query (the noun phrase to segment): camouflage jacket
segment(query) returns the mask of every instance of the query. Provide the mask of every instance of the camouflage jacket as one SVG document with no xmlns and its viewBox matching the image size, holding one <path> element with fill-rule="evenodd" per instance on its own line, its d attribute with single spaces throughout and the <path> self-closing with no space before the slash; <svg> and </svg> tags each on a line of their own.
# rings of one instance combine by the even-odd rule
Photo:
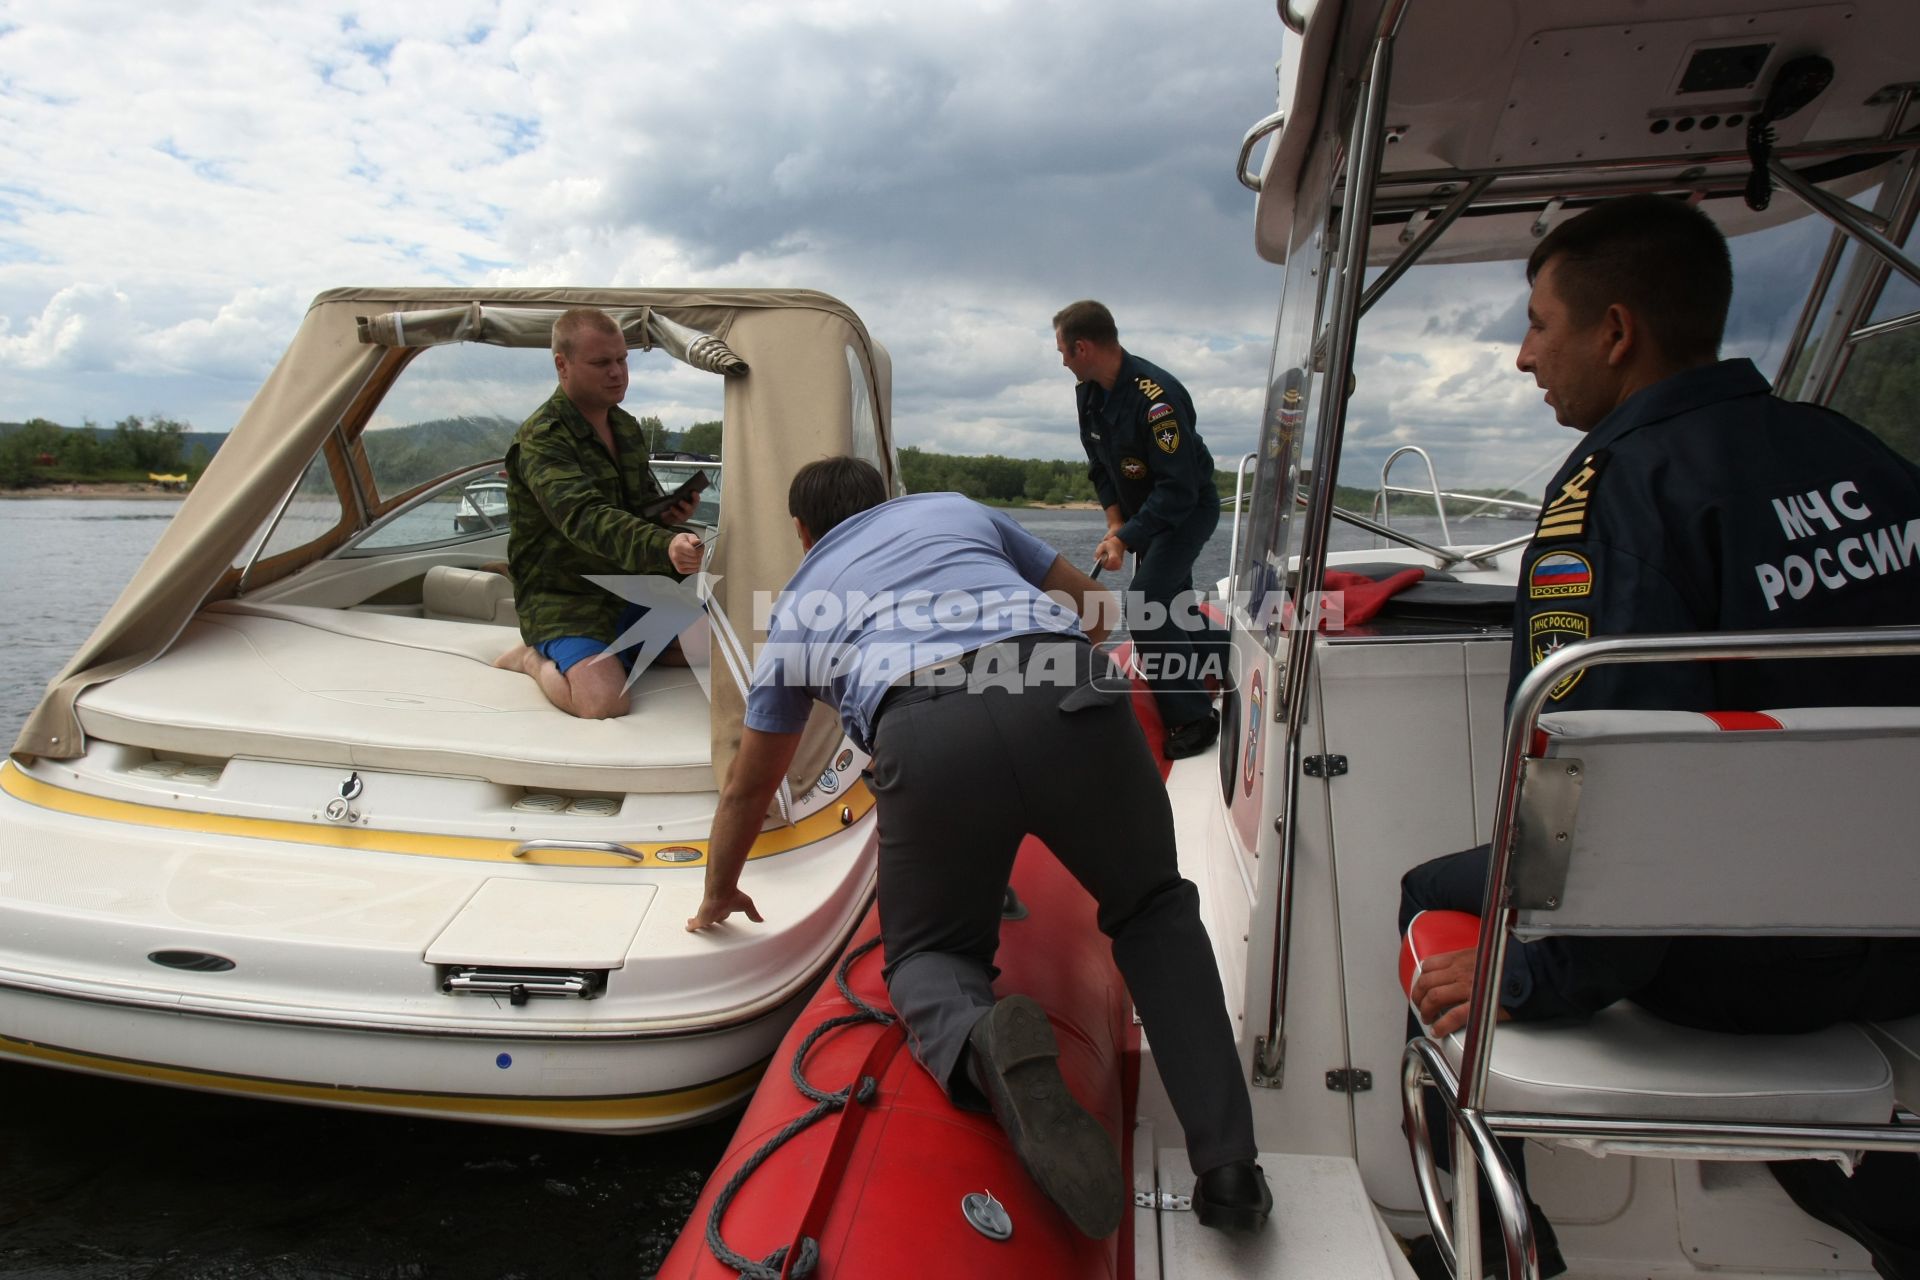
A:
<svg viewBox="0 0 1920 1280">
<path fill-rule="evenodd" d="M 608 417 L 619 452 L 616 459 L 601 445 L 589 423 L 560 389 L 522 424 L 506 454 L 510 524 L 508 552 L 522 637 L 531 646 L 567 635 L 611 642 L 625 601 L 586 579 L 586 575 L 657 573 L 674 576 L 666 551 L 677 530 L 634 514 L 662 492 L 650 469 L 646 441 L 636 418 L 616 406 Z"/>
</svg>

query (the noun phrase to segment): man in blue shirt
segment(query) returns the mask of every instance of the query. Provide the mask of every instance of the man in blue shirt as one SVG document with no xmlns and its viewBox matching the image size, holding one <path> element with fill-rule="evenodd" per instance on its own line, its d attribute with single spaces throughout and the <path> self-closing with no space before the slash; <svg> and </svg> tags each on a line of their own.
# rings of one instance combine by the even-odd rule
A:
<svg viewBox="0 0 1920 1280">
<path fill-rule="evenodd" d="M 738 913 L 762 918 L 738 881 L 749 849 L 794 754 L 814 700 L 834 705 L 849 736 L 869 752 L 880 836 L 878 889 L 889 995 L 914 1053 L 958 1106 L 992 1110 L 1040 1187 L 1087 1236 L 1107 1236 L 1122 1220 L 1127 1186 L 1106 1130 L 1071 1097 L 1056 1064 L 1058 1049 L 1044 1011 L 1024 995 L 997 1000 L 992 990 L 1001 908 L 1015 853 L 1024 836 L 1035 833 L 1090 892 L 1148 1036 L 1170 1050 L 1157 1059 L 1199 1176 L 1194 1209 L 1211 1226 L 1252 1230 L 1264 1224 L 1272 1200 L 1257 1165 L 1249 1101 L 1195 887 L 1177 873 L 1170 806 L 1141 730 L 1121 692 L 1093 685 L 1096 641 L 1107 593 L 1010 519 L 952 493 L 888 499 L 882 477 L 865 461 L 843 457 L 814 462 L 795 475 L 788 502 L 806 555 L 781 597 L 747 699 L 742 740 L 714 817 L 703 903 L 687 928 L 699 931 Z"/>
<path fill-rule="evenodd" d="M 1089 460 L 1089 474 L 1107 518 L 1107 534 L 1095 551 L 1103 568 L 1116 571 L 1129 550 L 1140 557 L 1130 589 L 1138 612 L 1129 622 L 1138 664 L 1154 695 L 1166 732 L 1163 748 L 1169 760 L 1195 755 L 1214 743 L 1219 728 L 1204 678 L 1226 679 L 1227 637 L 1193 607 L 1192 565 L 1218 525 L 1219 505 L 1211 455 L 1197 433 L 1195 408 L 1185 388 L 1167 372 L 1122 348 L 1110 310 L 1095 300 L 1071 303 L 1054 317 L 1056 344 L 1064 367 L 1077 378 L 1076 406 L 1081 442 Z"/>
</svg>

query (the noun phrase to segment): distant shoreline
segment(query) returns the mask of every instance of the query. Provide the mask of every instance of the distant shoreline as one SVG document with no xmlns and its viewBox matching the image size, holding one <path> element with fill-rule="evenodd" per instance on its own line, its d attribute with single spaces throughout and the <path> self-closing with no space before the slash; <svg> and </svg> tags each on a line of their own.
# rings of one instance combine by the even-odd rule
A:
<svg viewBox="0 0 1920 1280">
<path fill-rule="evenodd" d="M 985 505 L 1014 509 L 1053 510 L 1057 511 L 1068 510 L 1083 510 L 1096 511 L 1102 509 L 1097 502 L 1084 500 L 1058 503 L 1030 501 L 1010 502 L 1004 503 L 990 502 Z"/>
<path fill-rule="evenodd" d="M 186 496 L 185 491 L 167 491 L 150 484 L 129 482 L 94 482 L 90 483 L 70 483 L 19 489 L 0 489 L 0 499 L 172 499 L 177 500 Z"/>
</svg>

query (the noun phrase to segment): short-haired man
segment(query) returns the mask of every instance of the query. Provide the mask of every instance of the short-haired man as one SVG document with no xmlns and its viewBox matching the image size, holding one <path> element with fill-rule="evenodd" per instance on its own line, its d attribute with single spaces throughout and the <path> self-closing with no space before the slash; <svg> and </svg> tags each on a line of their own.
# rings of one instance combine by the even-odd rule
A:
<svg viewBox="0 0 1920 1280">
<path fill-rule="evenodd" d="M 1121 1221 L 1126 1188 L 1109 1135 L 1066 1091 L 1046 1013 L 1024 995 L 996 1000 L 991 985 L 1004 892 L 1021 839 L 1035 833 L 1091 893 L 1149 1037 L 1170 1050 L 1157 1058 L 1199 1178 L 1194 1205 L 1202 1221 L 1221 1228 L 1258 1229 L 1272 1202 L 1255 1157 L 1250 1107 L 1195 887 L 1177 873 L 1169 800 L 1124 695 L 1092 684 L 1096 655 L 1079 619 L 1096 619 L 1112 597 L 1008 517 L 952 493 L 888 498 L 880 476 L 868 462 L 846 457 L 814 462 L 795 475 L 788 502 L 805 555 L 782 596 L 747 698 L 744 733 L 713 823 L 703 903 L 688 929 L 709 928 L 736 911 L 761 919 L 738 878 L 774 791 L 787 772 L 814 699 L 834 705 L 848 734 L 870 752 L 880 842 L 878 891 L 889 995 L 908 1032 L 913 1053 L 959 1106 L 992 1110 L 1040 1187 L 1087 1236 L 1106 1237 Z M 931 631 L 926 622 L 928 603 L 959 593 L 980 603 Z M 857 610 L 814 610 L 815 594 L 855 592 L 885 604 Z"/>
<path fill-rule="evenodd" d="M 1726 240 L 1705 213 L 1670 197 L 1638 195 L 1601 204 L 1556 228 L 1530 255 L 1528 329 L 1516 363 L 1536 379 L 1559 422 L 1584 434 L 1549 486 L 1536 534 L 1524 554 L 1516 603 L 1509 694 L 1547 653 L 1590 635 L 1847 626 L 1920 623 L 1920 562 L 1864 549 L 1882 531 L 1920 529 L 1920 470 L 1841 414 L 1776 398 L 1750 361 L 1717 359 L 1733 281 Z M 1503 1015 L 1523 1019 L 1589 1014 L 1624 997 L 1683 1025 L 1746 1032 L 1806 1031 L 1838 1021 L 1920 1013 L 1920 939 L 1698 938 L 1549 939 L 1510 946 L 1500 993 Z M 1630 664 L 1596 667 L 1555 688 L 1550 707 L 1751 710 L 1790 706 L 1920 704 L 1920 660 Z M 1807 1209 L 1860 1237 L 1884 1264 L 1897 1256 L 1920 1268 L 1920 1216 L 1907 1201 L 1900 1229 L 1859 1215 L 1876 1179 L 1912 1177 L 1913 1160 L 1872 1154 L 1851 1183 L 1808 1161 L 1776 1167 L 1776 1173 Z M 1401 929 L 1423 908 L 1480 911 L 1489 851 L 1483 846 L 1415 867 L 1402 881 Z M 1476 954 L 1466 950 L 1430 959 L 1411 992 L 1424 1021 L 1443 1037 L 1464 1023 Z"/>
<path fill-rule="evenodd" d="M 1202 676 L 1225 677 L 1226 639 L 1193 605 L 1192 565 L 1217 526 L 1220 511 L 1211 455 L 1197 433 L 1194 404 L 1183 386 L 1171 374 L 1122 348 L 1111 311 L 1098 301 L 1082 300 L 1063 308 L 1052 320 L 1062 365 L 1077 379 L 1076 405 L 1081 443 L 1089 461 L 1089 474 L 1107 519 L 1107 533 L 1095 551 L 1102 568 L 1116 570 L 1129 550 L 1141 557 L 1130 589 L 1144 611 L 1161 615 L 1157 621 L 1138 616 L 1129 622 L 1136 652 L 1166 728 L 1164 752 L 1171 759 L 1199 754 L 1214 742 L 1219 728 Z"/>
<path fill-rule="evenodd" d="M 691 515 L 694 503 L 684 500 L 650 519 L 637 513 L 663 494 L 651 471 L 647 442 L 637 420 L 619 407 L 628 387 L 627 346 L 623 332 L 604 311 L 574 307 L 558 317 L 553 327 L 552 354 L 559 385 L 552 397 L 524 422 L 506 454 L 510 526 L 509 557 L 523 642 L 494 664 L 532 676 L 555 707 L 584 719 L 623 716 L 629 708 L 627 678 L 634 651 L 609 652 L 609 646 L 638 614 L 619 598 L 588 580 L 588 575 L 691 573 L 699 568 L 700 550 L 696 535 L 671 528 Z"/>
</svg>

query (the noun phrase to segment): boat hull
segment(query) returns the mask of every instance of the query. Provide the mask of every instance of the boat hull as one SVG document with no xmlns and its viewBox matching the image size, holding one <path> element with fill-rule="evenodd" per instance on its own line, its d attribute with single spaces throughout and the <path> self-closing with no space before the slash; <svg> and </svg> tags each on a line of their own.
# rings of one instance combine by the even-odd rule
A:
<svg viewBox="0 0 1920 1280">
<path fill-rule="evenodd" d="M 682 925 L 701 895 L 702 867 L 539 865 L 503 854 L 491 860 L 447 854 L 460 841 L 367 833 L 418 853 L 318 842 L 321 830 L 119 803 L 107 812 L 83 793 L 29 782 L 12 763 L 0 775 L 0 1059 L 177 1087 L 320 1105 L 558 1129 L 634 1134 L 700 1123 L 740 1104 L 871 902 L 874 832 L 871 813 L 787 828 L 796 845 L 757 863 L 785 908 L 767 929 L 691 936 Z M 588 973 L 591 998 L 522 998 L 503 992 L 453 993 L 445 979 L 464 964 L 487 965 L 524 965 Z"/>
</svg>

